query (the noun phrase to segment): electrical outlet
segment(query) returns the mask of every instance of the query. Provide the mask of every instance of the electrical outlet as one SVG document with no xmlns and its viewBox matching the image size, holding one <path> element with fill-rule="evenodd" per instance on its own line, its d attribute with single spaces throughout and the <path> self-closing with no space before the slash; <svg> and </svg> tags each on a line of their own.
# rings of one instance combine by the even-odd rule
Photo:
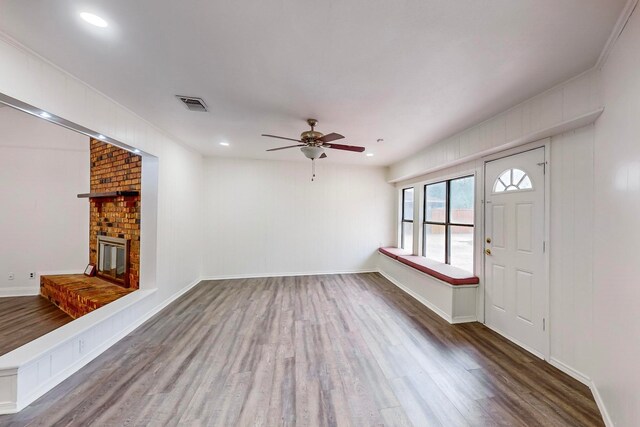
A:
<svg viewBox="0 0 640 427">
<path fill-rule="evenodd" d="M 13 272 L 10 272 L 8 275 L 8 280 L 14 280 L 15 278 L 15 276 Z"/>
<path fill-rule="evenodd" d="M 36 273 L 34 272 L 30 272 L 29 275 L 29 279 L 34 279 L 36 275 Z"/>
</svg>

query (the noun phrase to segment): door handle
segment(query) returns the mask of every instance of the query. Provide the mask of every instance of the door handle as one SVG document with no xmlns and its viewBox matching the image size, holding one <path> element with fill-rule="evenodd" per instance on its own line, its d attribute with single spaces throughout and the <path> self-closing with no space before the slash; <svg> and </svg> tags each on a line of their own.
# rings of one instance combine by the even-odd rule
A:
<svg viewBox="0 0 640 427">
<path fill-rule="evenodd" d="M 491 250 L 487 248 L 486 250 L 485 248 L 485 253 L 486 255 L 490 255 L 492 254 Z"/>
</svg>

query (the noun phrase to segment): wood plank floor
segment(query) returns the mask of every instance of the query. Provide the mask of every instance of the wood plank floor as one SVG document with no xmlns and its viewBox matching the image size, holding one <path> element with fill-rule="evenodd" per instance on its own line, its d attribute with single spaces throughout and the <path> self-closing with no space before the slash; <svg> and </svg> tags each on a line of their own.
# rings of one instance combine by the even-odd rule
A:
<svg viewBox="0 0 640 427">
<path fill-rule="evenodd" d="M 119 426 L 170 425 L 193 426 L 334 426 L 500 426 L 602 426 L 603 422 L 588 388 L 515 346 L 478 323 L 451 326 L 376 273 L 364 274 L 233 280 L 203 282 L 66 381 L 20 413 L 0 418 L 1 426 Z"/>
<path fill-rule="evenodd" d="M 0 298 L 0 356 L 9 352 L 74 320 L 46 299 L 40 296 L 26 296 L 24 297 L 12 297 Z"/>
</svg>

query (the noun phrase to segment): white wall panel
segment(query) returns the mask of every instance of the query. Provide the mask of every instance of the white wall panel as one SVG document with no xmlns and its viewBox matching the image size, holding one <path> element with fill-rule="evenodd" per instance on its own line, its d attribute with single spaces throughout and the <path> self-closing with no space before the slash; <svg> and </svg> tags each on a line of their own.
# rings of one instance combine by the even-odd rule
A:
<svg viewBox="0 0 640 427">
<path fill-rule="evenodd" d="M 543 133 L 571 120 L 575 120 L 602 107 L 602 102 L 599 96 L 600 77 L 598 70 L 591 70 L 528 100 L 486 121 L 446 139 L 430 145 L 417 153 L 390 166 L 388 180 L 394 182 L 414 177 L 456 161 L 461 161 L 470 156 L 478 156 L 534 134 L 540 139 L 553 135 Z M 455 149 L 445 158 L 440 154 L 451 145 L 456 146 L 459 142 L 459 149 Z"/>
<path fill-rule="evenodd" d="M 551 144 L 551 175 L 550 274 L 550 317 L 551 358 L 572 370 L 584 381 L 588 378 L 592 369 L 593 353 L 592 331 L 593 327 L 593 283 L 592 276 L 593 254 L 593 211 L 594 207 L 593 190 L 593 125 L 554 137 Z"/>
<path fill-rule="evenodd" d="M 89 202 L 76 197 L 77 193 L 89 192 L 89 138 L 12 108 L 0 108 L 0 198 L 2 205 L 0 212 L 0 234 L 2 241 L 0 248 L 0 296 L 34 295 L 39 293 L 39 275 L 54 272 L 82 272 L 88 261 L 89 245 L 88 238 L 89 216 Z M 36 272 L 35 278 L 28 278 L 31 272 Z M 13 273 L 14 279 L 8 280 L 9 273 Z"/>
<path fill-rule="evenodd" d="M 636 426 L 640 417 L 640 370 L 637 366 L 640 355 L 640 317 L 638 311 L 640 300 L 640 257 L 639 253 L 640 231 L 639 221 L 640 199 L 640 7 L 632 16 L 610 54 L 602 70 L 605 111 L 595 126 L 595 167 L 594 222 L 593 297 L 594 301 L 593 330 L 595 361 L 592 377 L 613 424 L 621 426 Z"/>
<path fill-rule="evenodd" d="M 204 277 L 254 276 L 332 272 L 371 271 L 377 268 L 375 254 L 379 246 L 395 243 L 395 188 L 385 181 L 385 168 L 358 167 L 316 162 L 316 180 L 311 182 L 311 162 L 292 162 L 213 158 L 205 160 L 205 184 L 203 196 L 205 205 L 204 231 Z"/>
</svg>

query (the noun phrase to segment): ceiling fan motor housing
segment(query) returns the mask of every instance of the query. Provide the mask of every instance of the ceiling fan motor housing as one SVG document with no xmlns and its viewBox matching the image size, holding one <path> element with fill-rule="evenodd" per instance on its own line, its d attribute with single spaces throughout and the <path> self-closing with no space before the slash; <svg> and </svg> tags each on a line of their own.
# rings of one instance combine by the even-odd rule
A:
<svg viewBox="0 0 640 427">
<path fill-rule="evenodd" d="M 311 130 L 312 131 L 306 131 L 302 133 L 301 134 L 301 140 L 307 143 L 311 143 L 320 138 L 324 135 L 323 134 L 319 132 Z"/>
</svg>

